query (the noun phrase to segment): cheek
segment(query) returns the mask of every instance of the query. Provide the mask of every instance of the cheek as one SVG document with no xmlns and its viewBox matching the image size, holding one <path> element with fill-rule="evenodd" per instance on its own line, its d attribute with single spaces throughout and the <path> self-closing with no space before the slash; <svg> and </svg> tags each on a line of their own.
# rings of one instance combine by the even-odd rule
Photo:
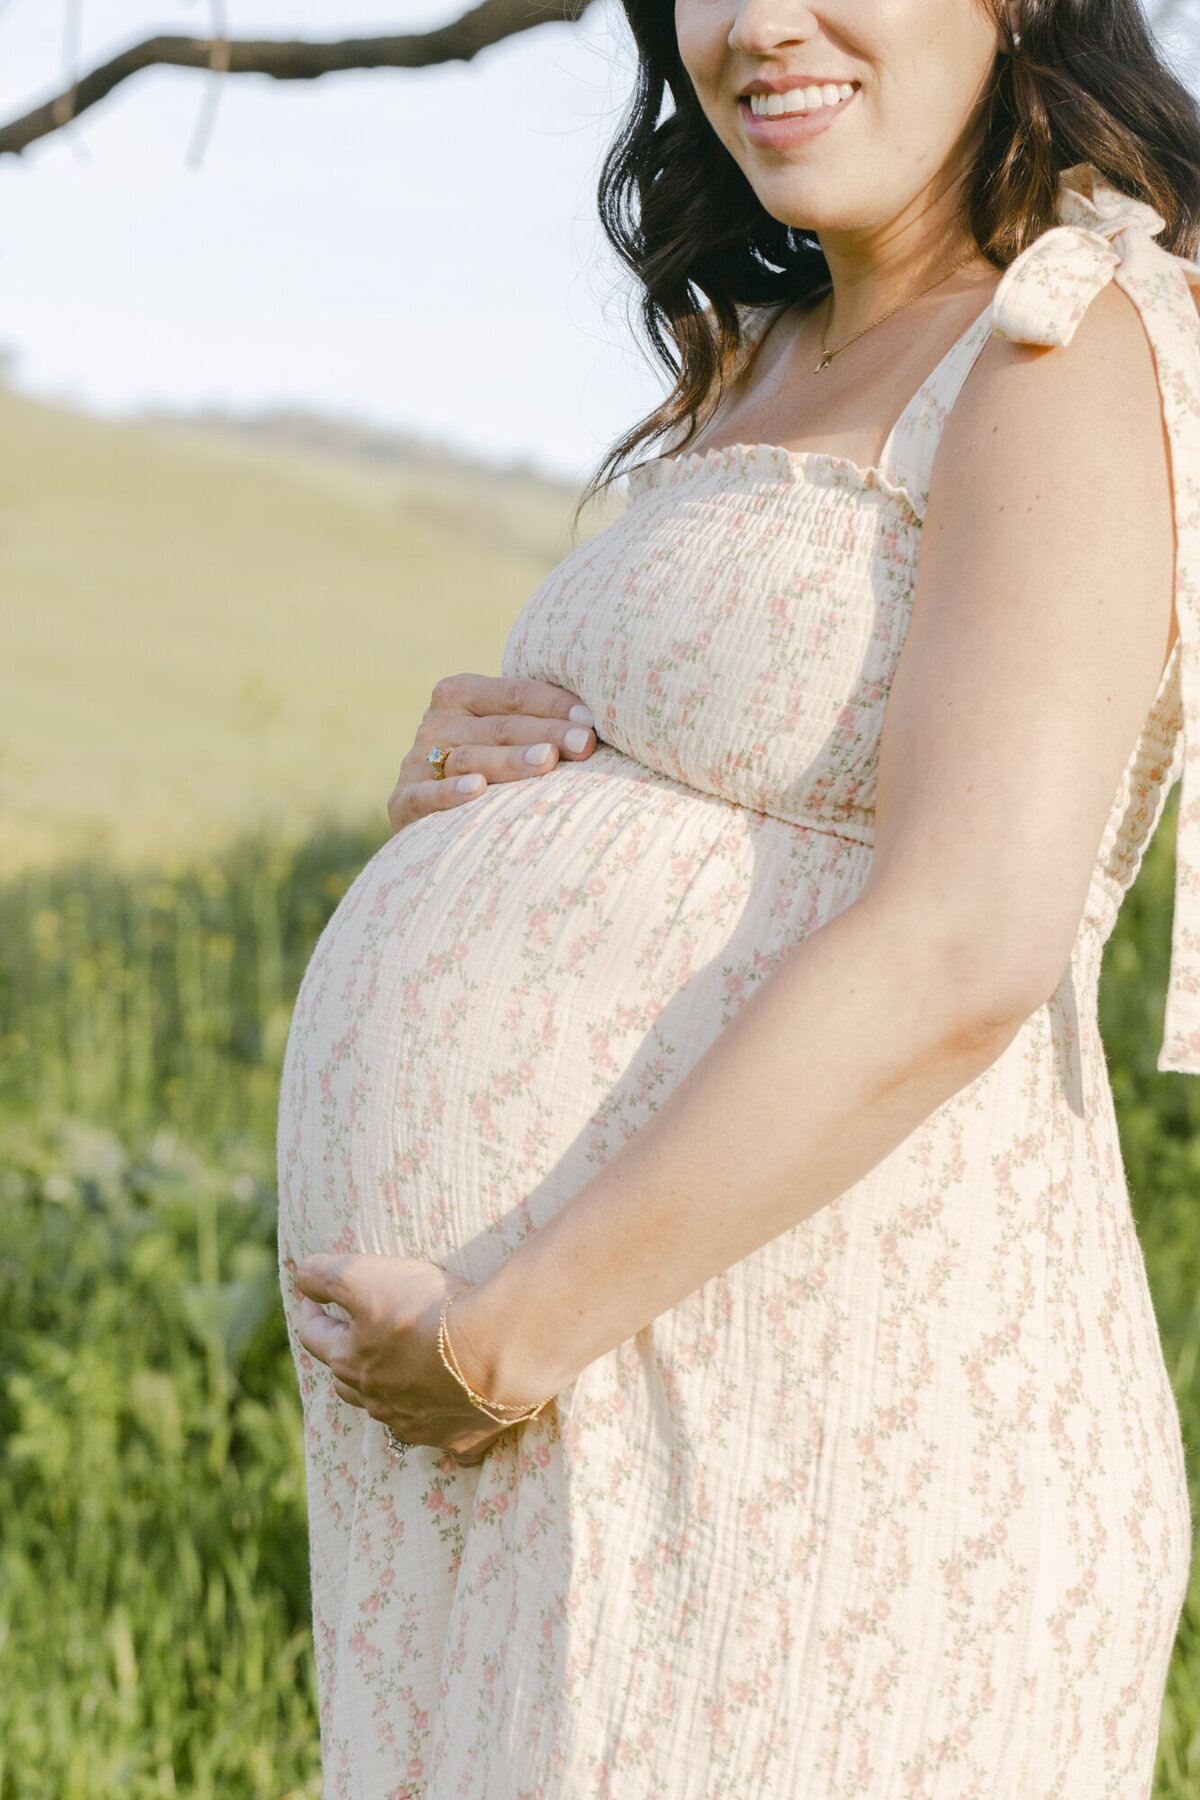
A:
<svg viewBox="0 0 1200 1800">
<path fill-rule="evenodd" d="M 675 11 L 676 38 L 683 65 L 707 110 L 707 99 L 717 91 L 725 59 L 729 54 L 728 37 L 733 21 L 720 6 L 704 4 L 704 0 L 681 0 Z"/>
<path fill-rule="evenodd" d="M 876 60 L 881 73 L 874 98 L 877 121 L 882 129 L 918 146 L 949 148 L 957 139 L 986 92 L 995 62 L 995 41 L 971 0 L 971 9 L 964 19 L 925 20 L 924 33 L 905 44 L 888 44 L 887 53 Z"/>
</svg>

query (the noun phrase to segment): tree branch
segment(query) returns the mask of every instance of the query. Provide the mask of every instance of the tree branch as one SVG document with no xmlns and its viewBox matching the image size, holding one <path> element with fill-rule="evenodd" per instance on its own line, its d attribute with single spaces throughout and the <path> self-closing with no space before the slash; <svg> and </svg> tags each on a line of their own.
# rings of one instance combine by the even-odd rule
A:
<svg viewBox="0 0 1200 1800">
<path fill-rule="evenodd" d="M 424 33 L 353 39 L 327 43 L 303 41 L 239 41 L 159 35 L 129 48 L 86 75 L 69 90 L 0 128 L 0 154 L 16 154 L 88 111 L 129 78 L 152 66 L 172 66 L 241 74 L 258 73 L 279 80 L 312 80 L 331 73 L 382 68 L 421 68 L 457 60 L 468 61 L 485 48 L 531 28 L 550 22 L 576 22 L 591 0 L 482 0 L 481 4 L 449 24 Z"/>
</svg>

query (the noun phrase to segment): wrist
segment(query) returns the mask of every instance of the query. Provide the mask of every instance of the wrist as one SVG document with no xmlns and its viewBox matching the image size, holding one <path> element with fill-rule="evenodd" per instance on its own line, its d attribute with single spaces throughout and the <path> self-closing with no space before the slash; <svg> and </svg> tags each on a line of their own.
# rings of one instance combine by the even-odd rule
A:
<svg viewBox="0 0 1200 1800">
<path fill-rule="evenodd" d="M 467 1289 L 454 1299 L 446 1314 L 446 1334 L 453 1357 L 469 1385 L 494 1404 L 512 1408 L 536 1405 L 564 1389 L 579 1372 L 550 1341 L 550 1333 L 540 1327 L 536 1309 L 521 1299 L 519 1269 L 513 1268 L 513 1256 L 485 1281 Z"/>
</svg>

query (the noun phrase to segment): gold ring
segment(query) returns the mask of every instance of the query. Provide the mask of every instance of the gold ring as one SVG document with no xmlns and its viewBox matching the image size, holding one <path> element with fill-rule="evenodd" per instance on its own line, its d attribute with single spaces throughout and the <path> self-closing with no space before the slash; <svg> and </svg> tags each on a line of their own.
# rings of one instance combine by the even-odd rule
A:
<svg viewBox="0 0 1200 1800">
<path fill-rule="evenodd" d="M 435 779 L 445 779 L 445 764 L 451 752 L 451 747 L 443 748 L 434 745 L 428 752 L 427 760 L 435 769 Z"/>
</svg>

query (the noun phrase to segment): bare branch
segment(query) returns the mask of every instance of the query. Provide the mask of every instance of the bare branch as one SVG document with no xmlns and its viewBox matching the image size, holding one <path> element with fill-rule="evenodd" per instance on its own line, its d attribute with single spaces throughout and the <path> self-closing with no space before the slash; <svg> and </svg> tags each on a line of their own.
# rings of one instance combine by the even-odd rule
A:
<svg viewBox="0 0 1200 1800">
<path fill-rule="evenodd" d="M 18 154 L 35 141 L 56 131 L 107 97 L 116 87 L 141 71 L 159 65 L 242 74 L 262 74 L 278 80 L 314 80 L 326 74 L 382 68 L 421 68 L 453 61 L 467 61 L 497 42 L 548 22 L 576 22 L 591 0 L 482 0 L 481 4 L 449 24 L 424 33 L 352 39 L 326 43 L 303 41 L 234 41 L 159 34 L 128 49 L 77 81 L 71 88 L 0 129 L 0 154 Z"/>
<path fill-rule="evenodd" d="M 225 0 L 209 0 L 212 39 L 220 49 L 220 57 L 214 57 L 211 67 L 211 77 L 205 88 L 200 110 L 185 161 L 190 168 L 197 169 L 201 167 L 214 129 L 221 96 L 229 49 L 229 34 Z"/>
</svg>

